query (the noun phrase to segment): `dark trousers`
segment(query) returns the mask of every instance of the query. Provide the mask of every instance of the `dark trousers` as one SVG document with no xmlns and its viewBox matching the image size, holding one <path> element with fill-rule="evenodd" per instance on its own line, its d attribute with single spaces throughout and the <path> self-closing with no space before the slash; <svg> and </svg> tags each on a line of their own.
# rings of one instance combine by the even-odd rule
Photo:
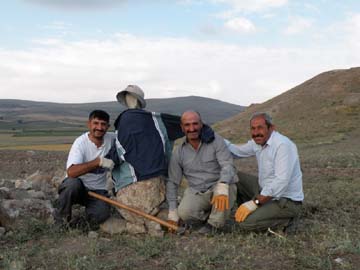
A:
<svg viewBox="0 0 360 270">
<path fill-rule="evenodd" d="M 289 225 L 292 220 L 298 218 L 302 207 L 301 202 L 295 202 L 286 198 L 281 198 L 278 200 L 272 200 L 261 206 L 251 214 L 242 222 L 236 224 L 240 229 L 260 231 L 270 228 L 283 227 Z M 254 199 L 255 196 L 260 193 L 260 188 L 258 184 L 258 178 L 255 176 L 239 172 L 238 173 L 239 181 L 237 184 L 237 188 L 238 192 L 237 201 L 239 205 L 246 201 Z"/>
<path fill-rule="evenodd" d="M 64 221 L 68 222 L 71 220 L 72 212 L 72 206 L 75 204 L 79 204 L 85 206 L 86 210 L 86 215 L 87 221 L 93 224 L 99 224 L 105 221 L 109 217 L 110 213 L 110 205 L 102 201 L 92 197 L 88 196 L 88 191 L 82 182 L 80 178 L 65 178 L 58 190 L 59 196 L 58 203 L 59 201 L 58 207 L 56 211 L 55 218 L 56 221 Z M 96 193 L 104 196 L 108 196 L 108 192 L 105 190 L 91 190 Z"/>
</svg>

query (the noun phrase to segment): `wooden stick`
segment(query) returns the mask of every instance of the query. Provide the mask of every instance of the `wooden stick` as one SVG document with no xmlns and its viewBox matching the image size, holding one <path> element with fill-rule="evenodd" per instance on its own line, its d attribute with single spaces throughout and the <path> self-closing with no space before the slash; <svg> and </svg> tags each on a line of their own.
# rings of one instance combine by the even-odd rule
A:
<svg viewBox="0 0 360 270">
<path fill-rule="evenodd" d="M 178 231 L 179 227 L 177 225 L 173 224 L 170 223 L 161 219 L 146 213 L 140 210 L 132 208 L 126 205 L 98 194 L 94 192 L 90 191 L 89 190 L 88 195 L 108 203 L 112 205 L 123 209 L 128 210 L 128 211 L 141 216 L 148 219 L 156 222 L 164 226 L 173 230 Z"/>
</svg>

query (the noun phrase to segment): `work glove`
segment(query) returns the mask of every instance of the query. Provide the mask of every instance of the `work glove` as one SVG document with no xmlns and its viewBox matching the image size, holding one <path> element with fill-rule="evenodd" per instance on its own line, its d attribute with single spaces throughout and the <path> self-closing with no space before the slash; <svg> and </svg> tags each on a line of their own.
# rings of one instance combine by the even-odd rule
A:
<svg viewBox="0 0 360 270">
<path fill-rule="evenodd" d="M 105 157 L 100 157 L 100 161 L 99 166 L 106 169 L 111 170 L 113 169 L 115 164 L 114 163 L 111 159 L 103 158 Z"/>
<path fill-rule="evenodd" d="M 218 211 L 223 212 L 228 209 L 229 209 L 229 194 L 228 196 L 229 190 L 229 185 L 224 183 L 217 183 L 214 189 L 212 198 L 211 203 Z"/>
<path fill-rule="evenodd" d="M 174 225 L 178 225 L 179 219 L 178 213 L 177 212 L 177 208 L 173 210 L 169 210 L 168 217 L 168 218 L 167 222 Z M 174 229 L 168 228 L 168 232 L 171 233 L 175 233 L 176 231 L 172 230 Z"/>
<path fill-rule="evenodd" d="M 258 207 L 253 200 L 250 200 L 240 205 L 235 214 L 235 220 L 238 222 L 243 222 L 248 216 L 249 215 L 257 209 Z"/>
</svg>

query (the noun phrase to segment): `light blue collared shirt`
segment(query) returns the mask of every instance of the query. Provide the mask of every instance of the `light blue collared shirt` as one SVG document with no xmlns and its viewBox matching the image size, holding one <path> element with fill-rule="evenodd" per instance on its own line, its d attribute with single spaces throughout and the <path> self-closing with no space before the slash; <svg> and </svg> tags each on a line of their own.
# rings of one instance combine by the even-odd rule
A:
<svg viewBox="0 0 360 270">
<path fill-rule="evenodd" d="M 302 201 L 304 198 L 302 183 L 302 175 L 297 148 L 295 144 L 290 139 L 275 131 L 273 131 L 270 137 L 264 146 L 258 145 L 252 140 L 242 145 L 236 145 L 232 144 L 227 140 L 226 143 L 229 149 L 235 158 L 249 157 L 256 155 L 259 173 L 258 177 L 261 190 L 261 195 L 274 197 L 276 199 L 283 197 L 296 201 Z"/>
</svg>

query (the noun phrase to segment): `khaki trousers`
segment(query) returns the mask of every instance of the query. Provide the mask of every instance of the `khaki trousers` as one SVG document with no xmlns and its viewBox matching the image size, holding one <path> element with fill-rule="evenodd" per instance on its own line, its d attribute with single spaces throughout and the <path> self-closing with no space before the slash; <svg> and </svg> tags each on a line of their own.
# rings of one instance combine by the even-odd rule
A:
<svg viewBox="0 0 360 270">
<path fill-rule="evenodd" d="M 273 200 L 261 206 L 246 218 L 246 220 L 240 223 L 236 223 L 236 226 L 241 229 L 259 231 L 282 226 L 287 226 L 294 218 L 298 218 L 302 208 L 302 204 L 286 198 L 281 198 L 278 200 Z M 252 199 L 261 192 L 258 183 L 258 178 L 252 175 L 238 172 L 239 181 L 237 184 L 238 192 L 237 201 L 239 206 L 242 203 Z"/>
<path fill-rule="evenodd" d="M 222 212 L 218 211 L 210 203 L 213 196 L 213 191 L 211 189 L 205 192 L 195 192 L 192 188 L 187 188 L 184 193 L 183 197 L 179 205 L 178 210 L 178 214 L 181 219 L 186 222 L 199 221 L 203 222 L 207 220 L 209 224 L 217 228 L 222 227 L 225 223 L 226 219 L 230 217 L 231 210 L 235 203 L 236 197 L 236 184 L 229 184 L 229 209 Z"/>
</svg>

